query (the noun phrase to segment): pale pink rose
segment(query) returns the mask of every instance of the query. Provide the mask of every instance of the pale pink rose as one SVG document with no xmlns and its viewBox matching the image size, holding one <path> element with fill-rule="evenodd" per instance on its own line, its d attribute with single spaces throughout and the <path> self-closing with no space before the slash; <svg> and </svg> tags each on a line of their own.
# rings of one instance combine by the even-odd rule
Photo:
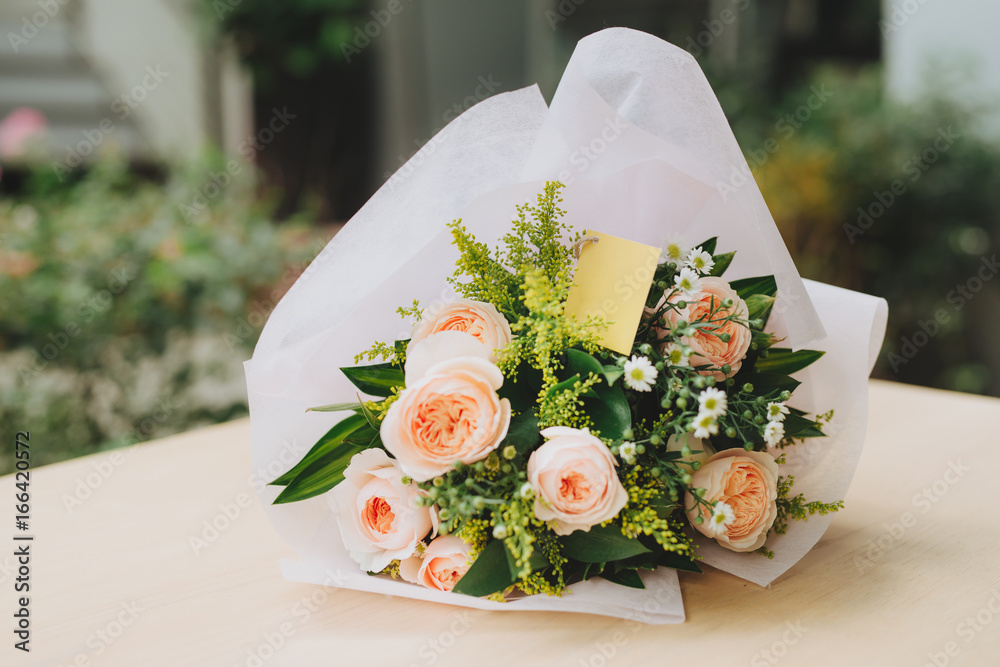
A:
<svg viewBox="0 0 1000 667">
<path fill-rule="evenodd" d="M 470 546 L 457 537 L 449 535 L 436 537 L 424 550 L 422 557 L 415 557 L 402 561 L 400 565 L 400 574 L 403 579 L 412 583 L 416 583 L 432 589 L 449 592 L 470 567 L 469 558 Z"/>
<path fill-rule="evenodd" d="M 677 294 L 671 298 L 671 302 L 684 301 L 688 304 L 679 314 L 672 309 L 665 314 L 671 324 L 681 319 L 694 323 L 714 312 L 713 320 L 729 315 L 735 315 L 742 323 L 729 320 L 720 323 L 719 328 L 710 333 L 700 329 L 692 336 L 683 338 L 683 342 L 692 348 L 693 353 L 689 359 L 690 366 L 711 365 L 714 370 L 703 370 L 702 374 L 714 376 L 718 381 L 728 377 L 719 369 L 727 363 L 731 369 L 727 376 L 731 376 L 739 371 L 751 343 L 751 332 L 747 325 L 748 309 L 746 304 L 723 278 L 710 276 L 700 278 L 700 293 L 695 300 L 686 300 Z M 720 304 L 727 299 L 732 299 L 734 306 L 730 309 L 723 309 Z M 729 342 L 724 342 L 716 333 L 727 333 L 730 337 Z M 661 299 L 655 310 L 663 306 L 665 300 Z M 661 339 L 667 331 L 661 330 Z"/>
<path fill-rule="evenodd" d="M 410 341 L 406 351 L 406 360 L 404 366 L 406 386 L 411 386 L 424 377 L 430 368 L 442 362 L 464 357 L 471 357 L 490 362 L 490 351 L 470 334 L 456 331 L 438 332 L 418 341 Z"/>
<path fill-rule="evenodd" d="M 695 508 L 694 497 L 688 492 L 684 498 L 689 518 L 696 530 L 715 539 L 724 547 L 737 552 L 754 551 L 763 545 L 777 515 L 776 506 L 778 467 L 773 457 L 765 452 L 746 451 L 741 448 L 724 450 L 710 457 L 705 465 L 692 474 L 691 488 L 706 488 L 704 500 L 713 506 L 721 500 L 733 509 L 736 518 L 720 532 L 715 532 L 709 522 L 712 513 L 701 502 Z M 703 518 L 703 524 L 699 525 L 692 522 L 700 514 Z"/>
<path fill-rule="evenodd" d="M 503 385 L 503 376 L 497 367 L 484 358 L 472 356 L 438 359 L 456 350 L 451 346 L 438 344 L 473 340 L 467 333 L 443 332 L 427 338 L 414 347 L 426 346 L 424 350 L 408 351 L 406 374 L 407 387 L 390 407 L 381 425 L 380 434 L 386 449 L 397 459 L 402 470 L 417 481 L 426 481 L 451 469 L 457 460 L 468 465 L 480 460 L 495 450 L 506 436 L 511 416 L 510 400 L 498 397 L 497 390 Z M 413 370 L 419 365 L 419 374 Z M 482 351 L 483 346 L 475 344 Z"/>
<path fill-rule="evenodd" d="M 419 341 L 430 335 L 444 331 L 456 331 L 468 333 L 485 346 L 490 353 L 490 361 L 497 362 L 496 350 L 504 347 L 511 342 L 512 336 L 509 324 L 492 304 L 466 299 L 458 299 L 437 309 L 431 314 L 426 314 L 413 331 L 411 343 Z"/>
<path fill-rule="evenodd" d="M 557 535 L 567 535 L 577 530 L 588 531 L 591 527 L 615 517 L 628 502 L 628 495 L 618 478 L 615 468 L 617 464 L 608 447 L 598 438 L 585 431 L 567 427 L 551 427 L 541 431 L 542 436 L 548 440 L 530 455 L 527 467 L 528 481 L 536 493 L 534 511 L 537 518 L 548 522 Z"/>
<path fill-rule="evenodd" d="M 9 158 L 21 156 L 31 148 L 33 143 L 43 138 L 48 128 L 48 122 L 45 116 L 38 110 L 26 107 L 21 107 L 13 110 L 0 122 L 0 157 Z"/>
<path fill-rule="evenodd" d="M 381 449 L 372 448 L 355 454 L 345 472 L 345 479 L 333 489 L 329 497 L 331 507 L 336 514 L 344 543 L 353 559 L 369 572 L 379 572 L 395 559 L 404 559 L 413 555 L 417 544 L 436 528 L 436 517 L 430 508 L 417 506 L 416 499 L 422 492 L 413 484 L 402 484 L 403 473 L 392 459 Z"/>
</svg>

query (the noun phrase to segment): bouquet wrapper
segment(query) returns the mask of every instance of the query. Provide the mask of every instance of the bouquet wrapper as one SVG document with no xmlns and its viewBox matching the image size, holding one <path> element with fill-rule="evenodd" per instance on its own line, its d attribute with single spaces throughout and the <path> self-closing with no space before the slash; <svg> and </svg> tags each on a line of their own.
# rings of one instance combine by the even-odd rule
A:
<svg viewBox="0 0 1000 667">
<path fill-rule="evenodd" d="M 287 505 L 271 505 L 279 490 L 264 484 L 289 469 L 344 413 L 305 413 L 310 406 L 355 400 L 355 391 L 339 370 L 375 340 L 389 341 L 410 335 L 394 309 L 417 298 L 426 309 L 455 297 L 446 283 L 458 255 L 445 224 L 459 217 L 478 239 L 494 244 L 509 228 L 515 205 L 533 200 L 547 180 L 562 180 L 566 220 L 578 230 L 594 229 L 658 247 L 671 235 L 693 243 L 718 235 L 720 252 L 739 250 L 726 279 L 774 274 L 779 298 L 769 325 L 791 348 L 814 347 L 828 354 L 796 376 L 803 381 L 791 403 L 813 413 L 836 410 L 826 438 L 789 448 L 783 473 L 796 475 L 795 491 L 826 502 L 844 498 L 863 446 L 867 417 L 867 380 L 884 336 L 887 312 L 884 300 L 800 279 L 712 90 L 694 59 L 683 50 L 642 32 L 609 28 L 579 42 L 549 107 L 536 86 L 498 95 L 473 107 L 449 124 L 392 176 L 318 256 L 274 310 L 246 367 L 251 417 L 253 469 L 261 501 L 276 529 L 300 555 L 299 561 L 283 561 L 281 570 L 288 579 L 484 609 L 574 611 L 663 623 L 685 620 L 677 572 L 664 568 L 642 574 L 646 589 L 628 589 L 597 578 L 573 585 L 563 597 L 532 596 L 501 603 L 437 591 L 361 572 L 342 544 L 336 520 L 323 496 Z M 761 585 L 769 584 L 804 556 L 821 537 L 832 517 L 815 516 L 768 540 L 775 558 L 733 553 L 705 540 L 698 549 L 705 563 Z"/>
</svg>

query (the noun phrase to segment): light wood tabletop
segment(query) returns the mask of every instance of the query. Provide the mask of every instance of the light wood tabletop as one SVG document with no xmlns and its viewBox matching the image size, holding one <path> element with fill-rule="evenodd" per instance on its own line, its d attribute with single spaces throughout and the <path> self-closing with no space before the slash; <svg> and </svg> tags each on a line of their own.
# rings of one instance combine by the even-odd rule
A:
<svg viewBox="0 0 1000 667">
<path fill-rule="evenodd" d="M 766 590 L 716 570 L 681 577 L 688 621 L 680 625 L 646 626 L 631 621 L 579 614 L 487 612 L 286 581 L 279 572 L 279 559 L 295 557 L 265 518 L 252 486 L 248 421 L 242 420 L 35 470 L 31 479 L 31 653 L 15 651 L 12 616 L 16 601 L 14 547 L 2 549 L 3 665 L 144 667 L 154 665 L 239 667 L 337 665 L 741 665 L 1000 665 L 1000 519 L 993 501 L 1000 462 L 1000 400 L 872 381 L 868 441 L 846 503 L 817 547 Z M 14 479 L 0 479 L 0 495 L 14 505 Z M 12 516 L 7 541 L 15 533 Z"/>
</svg>

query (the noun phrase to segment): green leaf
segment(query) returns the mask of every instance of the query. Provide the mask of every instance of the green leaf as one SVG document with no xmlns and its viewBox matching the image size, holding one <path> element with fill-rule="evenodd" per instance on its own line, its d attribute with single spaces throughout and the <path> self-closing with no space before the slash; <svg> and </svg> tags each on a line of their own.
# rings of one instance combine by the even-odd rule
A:
<svg viewBox="0 0 1000 667">
<path fill-rule="evenodd" d="M 577 374 L 582 377 L 586 377 L 590 374 L 594 374 L 600 377 L 608 384 L 605 368 L 595 357 L 583 351 L 571 348 L 566 351 L 566 368 L 569 372 Z M 616 366 L 612 366 L 616 370 L 621 370 Z"/>
<path fill-rule="evenodd" d="M 755 365 L 755 369 L 759 372 L 769 372 L 789 375 L 805 368 L 821 358 L 826 352 L 813 350 L 801 350 L 795 351 L 785 348 L 771 348 L 766 358 L 759 358 Z"/>
<path fill-rule="evenodd" d="M 341 403 L 307 408 L 307 412 L 337 412 L 350 410 L 360 412 L 361 410 L 361 404 L 357 402 L 352 402 L 348 403 Z"/>
<path fill-rule="evenodd" d="M 364 417 L 367 421 L 370 426 L 377 431 L 380 429 L 380 421 L 362 401 L 361 406 L 361 410 Z M 360 401 L 360 395 L 359 398 Z"/>
<path fill-rule="evenodd" d="M 624 559 L 650 551 L 638 541 L 627 538 L 622 533 L 620 528 L 615 526 L 593 526 L 589 532 L 577 531 L 559 538 L 562 545 L 564 555 L 582 562 L 604 562 Z"/>
<path fill-rule="evenodd" d="M 748 310 L 748 319 L 762 319 L 765 327 L 776 297 L 760 294 L 756 294 L 750 296 L 745 299 Z"/>
<path fill-rule="evenodd" d="M 512 417 L 506 437 L 499 447 L 500 451 L 507 445 L 513 446 L 519 455 L 524 455 L 535 447 L 541 439 L 537 418 L 529 412 Z"/>
<path fill-rule="evenodd" d="M 713 237 L 694 247 L 700 247 L 702 250 L 710 255 L 714 255 L 716 249 L 718 237 Z"/>
<path fill-rule="evenodd" d="M 708 274 L 711 276 L 721 277 L 731 264 L 735 256 L 735 251 L 730 252 L 713 256 L 714 265 L 712 271 Z"/>
<path fill-rule="evenodd" d="M 348 367 L 340 368 L 357 389 L 366 394 L 383 398 L 389 396 L 393 388 L 404 386 L 404 371 L 398 366 L 389 362 L 380 364 L 366 366 Z"/>
<path fill-rule="evenodd" d="M 453 592 L 464 594 L 476 597 L 483 597 L 505 589 L 516 581 L 508 564 L 507 555 L 507 548 L 502 540 L 494 540 L 489 542 L 460 580 L 454 585 Z"/>
<path fill-rule="evenodd" d="M 540 572 L 546 569 L 550 564 L 547 558 L 536 548 L 528 559 L 528 563 L 532 573 Z M 512 582 L 517 580 L 520 573 L 520 569 L 516 564 L 515 558 L 508 548 L 503 549 L 506 555 L 508 568 L 512 578 Z"/>
<path fill-rule="evenodd" d="M 758 294 L 775 297 L 777 290 L 776 282 L 773 275 L 768 276 L 754 277 L 733 281 L 729 284 L 737 292 L 739 296 L 745 300 L 749 297 Z"/>
<path fill-rule="evenodd" d="M 527 362 L 519 364 L 512 379 L 507 377 L 498 392 L 499 398 L 506 398 L 510 401 L 512 410 L 517 413 L 531 412 L 535 407 L 541 385 L 541 372 L 531 367 Z"/>
<path fill-rule="evenodd" d="M 631 428 L 631 413 L 628 402 L 620 386 L 608 387 L 601 385 L 594 387 L 599 397 L 597 400 L 584 400 L 584 406 L 594 427 L 604 438 L 619 438 L 626 429 Z"/>
<path fill-rule="evenodd" d="M 567 352 L 566 369 L 582 378 L 594 373 L 604 380 L 593 386 L 592 391 L 585 394 L 584 407 L 596 430 L 600 431 L 602 436 L 611 438 L 618 437 L 626 429 L 631 427 L 631 411 L 624 393 L 619 385 L 613 386 L 611 384 L 617 377 L 589 353 L 569 348 Z M 608 381 L 609 374 L 614 378 Z M 622 370 L 614 367 L 616 372 Z"/>
<path fill-rule="evenodd" d="M 573 389 L 577 382 L 582 382 L 580 375 L 575 374 L 550 387 L 546 392 L 549 397 L 561 392 Z M 596 395 L 591 388 L 582 396 L 589 394 L 595 397 Z"/>
<path fill-rule="evenodd" d="M 615 365 L 603 365 L 605 380 L 609 386 L 614 386 L 615 382 L 624 375 L 624 369 Z"/>
<path fill-rule="evenodd" d="M 801 382 L 787 375 L 775 373 L 765 373 L 755 372 L 737 376 L 737 386 L 741 386 L 745 383 L 750 383 L 754 386 L 754 395 L 761 395 L 769 393 L 776 390 L 781 391 L 786 390 L 790 392 L 794 391 L 801 383 Z"/>
<path fill-rule="evenodd" d="M 805 437 L 824 437 L 825 435 L 817 422 L 797 414 L 792 413 L 785 416 L 784 425 L 785 437 L 807 438 Z"/>
<path fill-rule="evenodd" d="M 295 476 L 273 502 L 273 504 L 282 504 L 304 500 L 325 493 L 341 482 L 344 478 L 344 473 L 354 455 L 368 447 L 343 442 L 316 459 Z"/>
<path fill-rule="evenodd" d="M 627 569 L 615 572 L 611 571 L 610 568 L 606 568 L 601 574 L 604 579 L 623 586 L 640 589 L 644 589 L 645 586 L 638 572 L 634 569 Z"/>
<path fill-rule="evenodd" d="M 273 481 L 268 485 L 286 486 L 299 474 L 312 463 L 319 458 L 332 450 L 363 427 L 367 427 L 366 419 L 361 415 L 352 415 L 334 425 L 326 434 L 319 439 L 298 464 L 288 471 Z"/>
<path fill-rule="evenodd" d="M 686 556 L 673 552 L 669 552 L 660 550 L 657 556 L 657 564 L 678 570 L 699 573 L 703 572 L 696 561 Z"/>
</svg>

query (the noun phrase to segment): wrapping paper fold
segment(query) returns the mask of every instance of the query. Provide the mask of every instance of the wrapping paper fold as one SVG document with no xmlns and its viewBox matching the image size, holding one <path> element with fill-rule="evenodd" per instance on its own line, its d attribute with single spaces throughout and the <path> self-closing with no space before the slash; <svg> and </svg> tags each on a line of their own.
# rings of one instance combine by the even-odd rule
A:
<svg viewBox="0 0 1000 667">
<path fill-rule="evenodd" d="M 867 418 L 867 378 L 881 344 L 887 313 L 883 300 L 800 279 L 716 99 L 695 60 L 684 51 L 647 34 L 625 29 L 608 29 L 580 41 L 549 108 L 535 87 L 495 96 L 475 106 L 447 126 L 390 179 L 323 250 L 275 309 L 246 368 L 251 415 L 254 477 L 267 481 L 288 470 L 342 414 L 304 412 L 308 406 L 353 400 L 355 390 L 338 370 L 375 340 L 392 340 L 410 335 L 393 310 L 417 297 L 425 308 L 453 297 L 446 283 L 458 254 L 444 225 L 459 217 L 478 238 L 493 243 L 507 231 L 517 204 L 533 200 L 547 180 L 561 180 L 567 220 L 577 229 L 591 228 L 655 246 L 674 235 L 693 243 L 718 235 L 720 252 L 739 250 L 726 279 L 774 273 L 780 296 L 770 326 L 787 338 L 785 345 L 827 350 L 825 358 L 802 372 L 793 405 L 814 413 L 836 410 L 829 437 L 791 449 L 783 473 L 796 475 L 795 491 L 820 501 L 843 499 L 860 455 Z M 628 589 L 597 579 L 573 586 L 564 598 L 530 597 L 503 604 L 427 590 L 411 584 L 365 575 L 348 557 L 324 498 L 273 507 L 278 489 L 261 485 L 258 494 L 276 528 L 302 558 L 282 565 L 289 579 L 487 609 L 573 611 L 634 618 L 649 623 L 683 622 L 684 614 L 676 572 L 663 569 L 644 574 L 645 590 Z M 706 563 L 765 586 L 793 565 L 820 539 L 830 516 L 792 524 L 787 534 L 769 540 L 775 559 L 730 552 L 707 542 L 700 547 Z"/>
</svg>

